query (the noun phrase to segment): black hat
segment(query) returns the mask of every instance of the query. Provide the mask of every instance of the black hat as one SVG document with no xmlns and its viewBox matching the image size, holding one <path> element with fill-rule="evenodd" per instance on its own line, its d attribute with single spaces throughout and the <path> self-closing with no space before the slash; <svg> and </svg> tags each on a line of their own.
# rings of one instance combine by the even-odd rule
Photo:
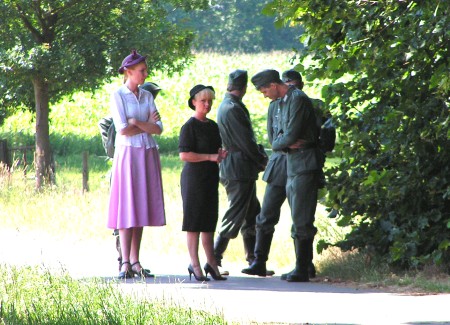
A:
<svg viewBox="0 0 450 325">
<path fill-rule="evenodd" d="M 302 78 L 299 72 L 293 69 L 289 69 L 291 70 L 284 71 L 282 75 L 282 80 L 283 82 L 287 82 L 295 80 L 302 82 Z"/>
<path fill-rule="evenodd" d="M 125 70 L 124 69 L 142 62 L 146 60 L 147 57 L 145 56 L 140 55 L 136 50 L 133 50 L 130 55 L 127 56 L 122 62 L 122 64 L 118 71 L 119 71 L 120 74 L 123 74 Z"/>
<path fill-rule="evenodd" d="M 201 84 L 194 86 L 190 91 L 190 97 L 188 101 L 188 104 L 191 109 L 195 110 L 195 106 L 193 105 L 192 101 L 196 94 L 205 89 L 210 89 L 214 92 L 215 92 L 214 88 L 211 86 L 205 86 Z"/>
<path fill-rule="evenodd" d="M 256 88 L 256 89 L 260 89 L 260 88 L 270 84 L 271 83 L 280 83 L 282 82 L 280 78 L 279 72 L 275 70 L 268 69 L 260 72 L 255 75 L 251 78 L 251 81 Z"/>
<path fill-rule="evenodd" d="M 247 84 L 248 80 L 248 76 L 247 71 L 238 69 L 234 71 L 229 74 L 228 85 L 230 86 L 234 86 L 239 89 L 243 89 Z"/>
<path fill-rule="evenodd" d="M 155 99 L 158 93 L 161 89 L 156 83 L 150 82 L 145 82 L 144 84 L 140 86 L 140 88 L 148 91 L 152 94 Z"/>
</svg>

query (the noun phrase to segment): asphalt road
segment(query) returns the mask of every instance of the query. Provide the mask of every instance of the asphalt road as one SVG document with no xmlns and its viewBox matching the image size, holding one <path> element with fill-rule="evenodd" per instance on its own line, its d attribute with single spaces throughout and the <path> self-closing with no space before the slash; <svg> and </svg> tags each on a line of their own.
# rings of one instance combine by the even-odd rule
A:
<svg viewBox="0 0 450 325">
<path fill-rule="evenodd" d="M 241 265 L 227 265 L 230 275 L 227 281 L 212 281 L 201 283 L 194 280 L 190 281 L 187 271 L 186 256 L 181 257 L 153 255 L 144 259 L 143 267 L 150 267 L 156 275 L 155 279 L 118 281 L 120 289 L 127 293 L 144 296 L 150 299 L 162 299 L 196 309 L 222 314 L 227 321 L 243 324 L 255 324 L 255 322 L 267 324 L 450 324 L 450 294 L 427 295 L 408 293 L 394 293 L 381 289 L 365 289 L 329 283 L 320 278 L 308 283 L 290 283 L 280 280 L 279 275 L 264 278 L 248 276 L 240 273 Z M 47 268 L 54 267 L 63 268 L 75 278 L 98 277 L 111 281 L 116 281 L 117 269 L 116 252 L 111 248 L 112 241 L 87 242 L 74 237 L 56 241 L 40 233 L 25 234 L 0 229 L 0 237 L 3 243 L 0 247 L 0 264 L 17 265 L 43 265 Z M 151 265 L 146 264 L 147 260 L 152 261 Z"/>
<path fill-rule="evenodd" d="M 389 293 L 381 290 L 361 289 L 328 284 L 319 279 L 308 283 L 290 283 L 280 280 L 279 276 L 262 278 L 236 274 L 229 277 L 227 281 L 211 281 L 203 283 L 189 280 L 188 275 L 158 275 L 153 279 L 143 281 L 128 280 L 120 285 L 124 291 L 146 296 L 150 299 L 166 299 L 192 308 L 223 314 L 226 320 L 246 324 L 257 322 L 275 324 L 450 324 L 450 294 L 432 295 L 418 295 Z"/>
</svg>

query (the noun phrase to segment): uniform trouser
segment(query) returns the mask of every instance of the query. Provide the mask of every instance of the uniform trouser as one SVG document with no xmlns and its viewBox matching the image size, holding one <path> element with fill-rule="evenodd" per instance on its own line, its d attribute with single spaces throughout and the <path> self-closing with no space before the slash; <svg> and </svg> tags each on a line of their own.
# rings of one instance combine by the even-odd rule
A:
<svg viewBox="0 0 450 325">
<path fill-rule="evenodd" d="M 255 226 L 256 220 L 256 216 L 260 213 L 261 207 L 256 195 L 256 181 L 238 181 L 225 179 L 221 178 L 220 181 L 225 188 L 227 194 L 229 205 L 228 209 L 222 219 L 219 235 L 224 238 L 232 239 L 237 237 L 240 231 L 243 238 L 255 237 L 256 233 Z"/>
<path fill-rule="evenodd" d="M 314 225 L 318 193 L 318 184 L 319 174 L 313 172 L 293 176 L 288 178 L 286 189 L 289 204 L 291 209 L 291 213 L 293 224 L 291 232 L 292 237 L 301 240 L 308 240 L 313 239 L 318 230 Z"/>
<path fill-rule="evenodd" d="M 281 210 L 281 208 L 286 198 L 286 187 L 284 186 L 272 185 L 271 183 L 267 183 L 263 200 L 261 210 L 256 219 L 256 228 L 258 232 L 260 231 L 264 234 L 273 234 L 275 230 L 275 225 L 279 222 Z"/>
</svg>

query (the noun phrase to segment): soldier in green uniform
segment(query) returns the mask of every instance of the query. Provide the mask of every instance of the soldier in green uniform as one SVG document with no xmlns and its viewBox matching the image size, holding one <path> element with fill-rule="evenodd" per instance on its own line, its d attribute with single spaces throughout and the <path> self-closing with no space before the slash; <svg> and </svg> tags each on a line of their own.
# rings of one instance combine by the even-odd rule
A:
<svg viewBox="0 0 450 325">
<path fill-rule="evenodd" d="M 255 86 L 264 96 L 274 100 L 275 109 L 279 112 L 278 133 L 273 138 L 272 145 L 273 151 L 282 151 L 286 153 L 287 161 L 287 178 L 286 191 L 291 211 L 293 223 L 291 235 L 294 240 L 296 263 L 295 269 L 282 277 L 290 282 L 309 282 L 308 266 L 312 263 L 312 248 L 314 237 L 317 231 L 314 225 L 320 171 L 323 164 L 323 155 L 318 146 L 319 134 L 320 130 L 316 122 L 316 118 L 311 101 L 304 92 L 292 86 L 287 85 L 282 82 L 278 72 L 274 70 L 264 70 L 253 77 L 252 82 Z"/>
<path fill-rule="evenodd" d="M 324 108 L 324 102 L 319 99 L 311 99 L 316 116 L 316 120 L 319 127 L 321 128 L 325 126 L 329 123 L 330 126 L 332 126 L 334 131 L 328 131 L 335 133 L 331 136 L 336 137 L 334 125 L 332 121 L 331 113 Z M 292 85 L 302 90 L 304 85 L 300 73 L 292 69 L 283 72 L 282 77 L 282 81 L 288 85 Z M 326 148 L 328 144 L 324 146 L 323 134 L 321 132 L 320 140 L 322 152 L 324 153 L 324 164 L 325 160 L 326 153 L 332 150 L 330 147 Z M 326 182 L 324 173 L 322 172 L 319 179 L 320 183 L 320 188 L 325 187 Z M 330 209 L 330 213 L 328 215 L 329 218 L 334 218 L 338 215 L 338 211 L 334 209 Z M 311 268 L 310 270 L 310 278 L 311 276 Z"/>
<path fill-rule="evenodd" d="M 261 210 L 256 219 L 256 230 L 255 259 L 249 267 L 242 270 L 242 273 L 261 276 L 272 275 L 275 273 L 266 269 L 266 265 L 275 228 L 275 226 L 278 222 L 280 217 L 281 208 L 286 198 L 286 184 L 287 180 L 286 161 L 286 153 L 282 151 L 273 151 L 270 157 L 269 161 L 262 178 L 267 183 L 263 200 Z M 279 107 L 277 103 L 278 99 L 271 102 L 268 109 L 267 128 L 269 143 L 272 144 L 273 139 L 278 133 L 278 129 Z"/>
<path fill-rule="evenodd" d="M 242 270 L 244 274 L 263 276 L 272 275 L 274 271 L 267 271 L 266 266 L 273 236 L 275 229 L 275 225 L 279 222 L 281 209 L 286 197 L 287 170 L 286 169 L 286 152 L 280 151 L 273 151 L 266 169 L 262 178 L 267 183 L 260 213 L 257 217 L 256 222 L 256 231 L 255 260 L 251 266 Z M 277 102 L 281 99 L 276 99 L 269 104 L 267 120 L 267 131 L 270 144 L 272 144 L 273 138 L 277 137 L 280 112 L 280 107 Z M 292 70 L 288 70 L 283 73 L 283 82 L 294 85 L 301 90 L 303 86 L 301 75 L 296 71 Z M 308 268 L 308 273 L 310 278 L 314 278 L 316 275 L 315 265 L 311 262 Z M 287 275 L 282 275 L 284 281 Z"/>
<path fill-rule="evenodd" d="M 227 159 L 220 164 L 220 182 L 225 188 L 228 197 L 229 207 L 222 219 L 221 225 L 214 246 L 214 252 L 218 265 L 222 267 L 221 262 L 230 239 L 236 238 L 240 231 L 243 238 L 246 258 L 250 265 L 254 258 L 255 234 L 255 220 L 260 211 L 260 204 L 256 195 L 256 182 L 259 172 L 264 171 L 268 158 L 263 149 L 256 142 L 248 110 L 242 101 L 247 89 L 248 76 L 246 70 L 234 70 L 229 76 L 227 91 L 223 100 L 218 109 L 217 121 L 224 148 L 228 151 Z"/>
</svg>

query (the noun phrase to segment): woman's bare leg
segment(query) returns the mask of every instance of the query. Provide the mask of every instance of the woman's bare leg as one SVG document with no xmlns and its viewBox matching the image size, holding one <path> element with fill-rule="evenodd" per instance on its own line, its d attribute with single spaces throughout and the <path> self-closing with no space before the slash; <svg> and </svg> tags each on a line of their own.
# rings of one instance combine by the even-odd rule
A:
<svg viewBox="0 0 450 325">
<path fill-rule="evenodd" d="M 200 233 L 198 232 L 187 232 L 187 244 L 189 255 L 190 255 L 191 265 L 197 277 L 199 277 L 203 276 L 203 272 L 201 267 L 200 264 L 198 251 L 199 249 L 199 237 Z"/>
<path fill-rule="evenodd" d="M 129 256 L 131 264 L 135 263 L 135 262 L 139 261 L 139 258 L 140 248 L 143 232 L 143 227 L 136 227 L 132 228 L 131 244 L 130 251 L 130 256 Z M 140 270 L 141 266 L 136 264 L 137 268 L 135 269 Z"/>
<path fill-rule="evenodd" d="M 126 228 L 124 229 L 119 229 L 120 243 L 120 245 L 122 253 L 122 263 L 125 262 L 130 262 L 130 255 L 133 229 L 131 228 Z M 122 264 L 121 269 L 121 271 L 125 271 L 129 269 L 130 268 L 130 264 Z"/>
<path fill-rule="evenodd" d="M 214 253 L 214 232 L 202 232 L 201 235 L 202 245 L 204 249 L 207 260 L 207 262 L 214 270 L 216 274 L 220 274 L 219 271 Z"/>
</svg>

